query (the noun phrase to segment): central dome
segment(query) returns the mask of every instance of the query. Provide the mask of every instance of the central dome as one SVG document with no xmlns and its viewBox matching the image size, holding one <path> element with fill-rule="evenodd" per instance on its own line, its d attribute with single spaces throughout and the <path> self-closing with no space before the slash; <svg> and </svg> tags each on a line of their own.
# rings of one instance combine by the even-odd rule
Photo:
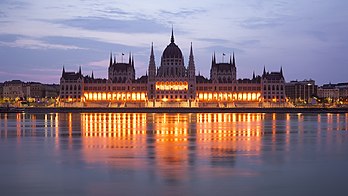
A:
<svg viewBox="0 0 348 196">
<path fill-rule="evenodd" d="M 171 42 L 171 43 L 167 46 L 163 52 L 162 57 L 163 58 L 182 58 L 183 56 L 181 51 L 179 47 L 174 43 L 174 38 L 173 31 L 172 29 Z"/>
</svg>

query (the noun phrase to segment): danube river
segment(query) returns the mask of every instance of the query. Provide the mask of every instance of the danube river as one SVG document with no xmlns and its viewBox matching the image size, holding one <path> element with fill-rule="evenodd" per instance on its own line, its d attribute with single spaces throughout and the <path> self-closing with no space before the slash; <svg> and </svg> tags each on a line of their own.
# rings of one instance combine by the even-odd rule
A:
<svg viewBox="0 0 348 196">
<path fill-rule="evenodd" d="M 348 173 L 348 114 L 338 114 L 324 113 L 320 114 L 246 113 L 174 113 L 168 114 L 156 113 L 49 113 L 45 114 L 1 113 L 0 121 L 0 195 L 155 195 L 306 195 L 348 195 L 347 181 Z"/>
</svg>

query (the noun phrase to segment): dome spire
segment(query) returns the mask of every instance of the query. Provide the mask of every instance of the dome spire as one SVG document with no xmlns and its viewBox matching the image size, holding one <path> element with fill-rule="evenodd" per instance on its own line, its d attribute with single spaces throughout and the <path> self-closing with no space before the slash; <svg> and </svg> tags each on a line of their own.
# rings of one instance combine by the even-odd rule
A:
<svg viewBox="0 0 348 196">
<path fill-rule="evenodd" d="M 173 24 L 172 26 L 172 30 L 171 39 L 171 43 L 174 43 L 174 37 L 173 28 Z"/>
</svg>

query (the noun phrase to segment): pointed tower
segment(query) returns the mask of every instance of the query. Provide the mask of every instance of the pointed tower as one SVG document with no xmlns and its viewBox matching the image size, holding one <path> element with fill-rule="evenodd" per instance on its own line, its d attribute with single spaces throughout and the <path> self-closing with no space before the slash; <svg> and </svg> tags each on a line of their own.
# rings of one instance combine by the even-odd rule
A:
<svg viewBox="0 0 348 196">
<path fill-rule="evenodd" d="M 91 78 L 94 79 L 94 75 L 92 70 Z"/>
<path fill-rule="evenodd" d="M 233 51 L 233 62 L 232 63 L 234 67 L 236 66 L 235 61 L 235 56 Z"/>
<path fill-rule="evenodd" d="M 65 75 L 65 68 L 63 64 L 62 77 Z"/>
<path fill-rule="evenodd" d="M 171 39 L 171 43 L 174 43 L 174 38 L 173 27 L 172 25 L 172 30 Z"/>
<path fill-rule="evenodd" d="M 255 71 L 253 71 L 253 74 L 252 79 L 254 80 L 256 78 L 255 75 Z"/>
<path fill-rule="evenodd" d="M 266 74 L 266 70 L 264 65 L 263 74 L 262 76 L 264 77 Z"/>
<path fill-rule="evenodd" d="M 231 68 L 232 82 L 232 83 L 236 83 L 237 81 L 236 73 L 237 73 L 236 67 L 235 56 L 234 51 L 233 54 L 231 65 L 232 65 Z"/>
<path fill-rule="evenodd" d="M 281 65 L 280 72 L 280 73 L 283 78 L 283 70 Z"/>
<path fill-rule="evenodd" d="M 212 63 L 210 71 L 210 79 L 211 79 L 213 83 L 218 83 L 218 78 L 217 73 L 218 75 L 218 65 L 216 65 L 216 63 L 215 50 L 212 57 Z"/>
<path fill-rule="evenodd" d="M 110 52 L 110 58 L 109 67 L 111 67 L 113 63 L 112 56 L 112 52 Z"/>
<path fill-rule="evenodd" d="M 153 44 L 152 42 L 151 49 L 149 64 L 148 70 L 149 76 L 149 81 L 154 81 L 156 73 L 156 69 L 155 60 L 153 48 Z"/>
<path fill-rule="evenodd" d="M 147 84 L 148 84 L 147 88 L 148 92 L 148 99 L 150 100 L 154 100 L 155 98 L 155 91 L 156 73 L 155 56 L 154 58 L 153 42 L 151 45 L 151 50 L 149 63 L 148 70 L 148 80 Z"/>
<path fill-rule="evenodd" d="M 115 61 L 112 63 L 116 65 L 117 61 L 116 60 L 116 56 L 114 54 L 114 59 L 113 60 Z"/>
<path fill-rule="evenodd" d="M 82 75 L 81 66 L 79 66 L 79 72 L 78 72 L 81 77 Z"/>
<path fill-rule="evenodd" d="M 189 93 L 189 97 L 191 100 L 195 100 L 196 96 L 196 84 L 195 67 L 194 58 L 192 46 L 192 42 L 191 41 L 190 54 L 189 56 L 188 71 L 189 88 L 188 86 Z"/>
<path fill-rule="evenodd" d="M 131 65 L 131 52 L 129 52 L 129 60 L 128 64 Z"/>
</svg>

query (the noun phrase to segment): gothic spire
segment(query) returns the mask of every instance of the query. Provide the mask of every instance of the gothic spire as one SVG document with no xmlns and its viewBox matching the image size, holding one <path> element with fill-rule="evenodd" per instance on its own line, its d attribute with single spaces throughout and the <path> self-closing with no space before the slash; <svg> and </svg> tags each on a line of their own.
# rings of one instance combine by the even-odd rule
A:
<svg viewBox="0 0 348 196">
<path fill-rule="evenodd" d="M 151 47 L 151 52 L 150 57 L 149 66 L 151 66 L 155 67 L 155 60 L 153 46 L 153 41 Z"/>
<path fill-rule="evenodd" d="M 110 52 L 110 61 L 109 66 L 112 66 L 112 52 Z"/>
<path fill-rule="evenodd" d="M 281 65 L 280 72 L 281 76 L 283 76 L 283 72 L 282 67 Z"/>
<path fill-rule="evenodd" d="M 152 41 L 151 47 L 151 51 L 150 58 L 153 57 L 154 57 L 153 44 L 153 43 Z"/>
<path fill-rule="evenodd" d="M 189 67 L 194 68 L 194 59 L 192 45 L 192 41 L 191 44 L 190 50 L 189 61 L 189 66 L 188 64 L 189 68 L 191 68 Z"/>
<path fill-rule="evenodd" d="M 231 56 L 233 55 L 230 55 L 230 57 L 229 64 L 233 65 L 232 62 L 232 57 Z"/>
<path fill-rule="evenodd" d="M 116 56 L 114 54 L 114 64 L 116 64 Z"/>
<path fill-rule="evenodd" d="M 214 50 L 213 60 L 213 64 L 216 64 L 216 61 L 215 52 Z"/>
<path fill-rule="evenodd" d="M 266 70 L 264 65 L 263 73 L 263 77 L 266 73 Z"/>
<path fill-rule="evenodd" d="M 172 25 L 172 30 L 171 39 L 171 43 L 174 43 L 174 38 L 173 27 Z"/>
<path fill-rule="evenodd" d="M 79 75 L 82 75 L 81 66 L 79 66 Z"/>
<path fill-rule="evenodd" d="M 93 69 L 92 71 L 91 78 L 94 79 Z"/>
<path fill-rule="evenodd" d="M 132 54 L 132 60 L 131 64 L 134 70 L 134 56 Z"/>
<path fill-rule="evenodd" d="M 233 51 L 233 66 L 236 66 L 235 61 L 235 56 Z"/>
<path fill-rule="evenodd" d="M 129 62 L 130 66 L 132 61 L 131 60 L 131 52 L 129 52 Z"/>
<path fill-rule="evenodd" d="M 65 73 L 65 68 L 63 64 L 63 66 L 62 77 Z"/>
<path fill-rule="evenodd" d="M 255 76 L 255 71 L 253 71 L 253 74 L 252 79 L 253 79 L 257 78 Z"/>
</svg>

